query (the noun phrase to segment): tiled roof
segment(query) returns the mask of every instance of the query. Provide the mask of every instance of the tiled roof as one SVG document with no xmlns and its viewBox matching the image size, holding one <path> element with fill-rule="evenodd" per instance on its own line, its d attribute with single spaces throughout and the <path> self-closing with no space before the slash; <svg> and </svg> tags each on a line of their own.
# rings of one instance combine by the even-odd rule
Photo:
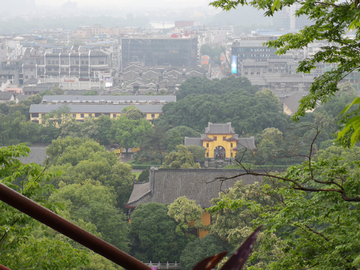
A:
<svg viewBox="0 0 360 270">
<path fill-rule="evenodd" d="M 13 93 L 9 92 L 0 92 L 0 100 L 10 100 L 13 95 Z"/>
<path fill-rule="evenodd" d="M 211 141 L 215 139 L 211 138 L 210 138 L 205 134 L 201 134 L 201 136 L 200 140 L 211 140 Z"/>
<path fill-rule="evenodd" d="M 239 140 L 237 144 L 237 150 L 239 150 L 245 148 L 249 149 L 250 150 L 254 150 L 256 149 L 255 142 L 255 138 L 253 137 L 250 137 L 246 138 L 239 138 Z"/>
<path fill-rule="evenodd" d="M 37 84 L 39 80 L 35 78 L 29 78 L 31 79 L 27 80 L 26 84 Z"/>
<path fill-rule="evenodd" d="M 0 75 L 14 75 L 18 72 L 17 71 L 9 70 L 0 70 Z"/>
<path fill-rule="evenodd" d="M 148 182 L 144 183 L 135 183 L 133 189 L 133 190 L 128 201 L 128 204 L 130 204 L 134 203 L 146 195 L 150 192 L 151 192 L 150 187 L 150 183 Z"/>
<path fill-rule="evenodd" d="M 47 158 L 46 151 L 47 146 L 36 146 L 32 147 L 28 147 L 30 148 L 30 152 L 28 157 L 23 157 L 19 158 L 20 161 L 25 164 L 31 163 L 35 163 L 41 165 L 45 160 Z"/>
<path fill-rule="evenodd" d="M 299 106 L 299 103 L 303 95 L 299 93 L 295 93 L 295 94 L 290 96 L 283 99 L 282 102 L 283 103 L 288 107 L 292 114 L 296 112 Z"/>
<path fill-rule="evenodd" d="M 201 147 L 203 146 L 201 140 L 201 138 L 191 137 L 185 137 L 184 140 L 184 145 L 187 146 L 193 145 L 197 146 L 201 146 Z"/>
<path fill-rule="evenodd" d="M 228 140 L 239 140 L 239 138 L 238 134 L 233 134 L 232 137 L 227 139 Z"/>
<path fill-rule="evenodd" d="M 67 105 L 70 109 L 70 113 L 121 113 L 124 108 L 131 106 L 131 105 Z M 29 113 L 48 113 L 59 108 L 64 105 L 54 104 L 32 104 L 30 107 Z M 144 113 L 162 113 L 162 109 L 163 105 L 132 105 L 137 108 Z"/>
<path fill-rule="evenodd" d="M 204 133 L 207 134 L 228 134 L 235 133 L 232 127 L 231 126 L 231 122 L 225 123 L 218 123 L 214 124 L 210 122 L 208 123 L 208 127 L 206 128 Z"/>
<path fill-rule="evenodd" d="M 226 181 L 214 180 L 219 177 L 232 177 L 245 171 L 230 169 L 226 170 L 212 169 L 163 169 L 152 171 L 150 168 L 149 182 L 142 184 L 135 184 L 129 200 L 126 205 L 130 208 L 136 207 L 140 204 L 154 202 L 165 204 L 171 203 L 179 197 L 184 196 L 191 200 L 195 200 L 197 204 L 204 208 L 212 206 L 211 199 L 219 197 L 219 192 L 231 188 L 237 181 L 242 180 L 244 185 L 251 184 L 262 181 L 262 177 L 248 175 Z"/>
<path fill-rule="evenodd" d="M 42 102 L 51 103 L 60 102 L 60 100 L 64 100 L 69 103 L 82 101 L 85 102 L 97 102 L 95 101 L 105 102 L 112 101 L 110 102 L 117 101 L 134 102 L 134 103 L 142 101 L 147 102 L 159 102 L 163 101 L 168 102 L 176 102 L 176 95 L 152 96 L 147 95 L 127 96 L 92 96 L 72 95 L 44 95 Z"/>
<path fill-rule="evenodd" d="M 46 84 L 38 84 L 35 86 L 24 86 L 23 91 L 24 92 L 31 92 L 36 91 L 43 92 L 47 90 L 51 90 L 52 89 L 52 85 Z"/>
</svg>

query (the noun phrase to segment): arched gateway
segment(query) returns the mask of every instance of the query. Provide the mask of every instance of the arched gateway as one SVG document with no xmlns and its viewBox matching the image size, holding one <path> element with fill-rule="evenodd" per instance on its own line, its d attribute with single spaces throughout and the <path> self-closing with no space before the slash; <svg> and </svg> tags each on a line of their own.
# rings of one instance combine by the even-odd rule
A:
<svg viewBox="0 0 360 270">
<path fill-rule="evenodd" d="M 226 152 L 225 148 L 221 146 L 217 146 L 216 148 L 215 146 L 214 153 L 214 158 L 217 159 L 224 159 L 226 156 Z"/>
<path fill-rule="evenodd" d="M 205 153 L 205 157 L 215 159 L 235 158 L 237 152 L 241 149 L 246 148 L 252 151 L 256 150 L 254 137 L 240 138 L 238 134 L 235 133 L 232 127 L 230 122 L 226 123 L 210 123 L 209 121 L 208 126 L 205 130 L 204 134 L 202 134 L 200 138 L 195 138 L 185 137 L 184 144 L 186 146 L 191 145 L 195 145 L 200 146 L 206 149 Z"/>
</svg>

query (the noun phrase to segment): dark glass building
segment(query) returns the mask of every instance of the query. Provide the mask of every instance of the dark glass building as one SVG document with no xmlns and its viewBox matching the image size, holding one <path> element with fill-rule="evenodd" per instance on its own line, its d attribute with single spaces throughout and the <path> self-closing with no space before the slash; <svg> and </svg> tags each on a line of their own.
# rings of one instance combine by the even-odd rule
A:
<svg viewBox="0 0 360 270">
<path fill-rule="evenodd" d="M 146 66 L 164 66 L 169 65 L 177 67 L 189 67 L 197 65 L 197 37 L 179 37 L 176 35 L 172 35 L 172 37 L 155 37 L 143 38 L 145 37 L 137 38 L 124 38 L 121 40 L 122 50 L 122 66 L 125 67 L 131 62 L 142 62 Z"/>
</svg>

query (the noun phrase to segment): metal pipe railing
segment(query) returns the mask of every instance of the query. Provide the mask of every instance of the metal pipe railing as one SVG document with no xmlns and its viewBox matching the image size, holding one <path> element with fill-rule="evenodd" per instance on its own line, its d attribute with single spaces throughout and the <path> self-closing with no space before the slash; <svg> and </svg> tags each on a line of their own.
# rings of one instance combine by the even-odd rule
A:
<svg viewBox="0 0 360 270">
<path fill-rule="evenodd" d="M 0 200 L 28 215 L 81 244 L 124 268 L 134 270 L 150 270 L 153 269 L 139 261 L 126 253 L 104 241 L 56 214 L 3 184 L 0 182 Z M 11 270 L 7 268 L 0 266 L 0 270 Z"/>
</svg>

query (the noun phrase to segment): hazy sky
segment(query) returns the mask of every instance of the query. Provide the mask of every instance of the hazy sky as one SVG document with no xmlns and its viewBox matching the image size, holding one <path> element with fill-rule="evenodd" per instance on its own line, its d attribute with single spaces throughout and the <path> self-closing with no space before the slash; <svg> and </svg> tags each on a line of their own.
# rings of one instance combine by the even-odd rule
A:
<svg viewBox="0 0 360 270">
<path fill-rule="evenodd" d="M 150 7 L 159 8 L 169 8 L 173 7 L 173 8 L 181 6 L 183 7 L 188 6 L 196 6 L 207 5 L 212 0 L 152 0 L 72 0 L 72 2 L 77 2 L 78 7 L 85 6 L 91 6 L 124 7 L 131 6 L 133 7 L 138 6 L 142 8 L 147 7 L 152 8 Z M 35 0 L 36 5 L 41 5 L 60 6 L 69 0 Z"/>
</svg>

